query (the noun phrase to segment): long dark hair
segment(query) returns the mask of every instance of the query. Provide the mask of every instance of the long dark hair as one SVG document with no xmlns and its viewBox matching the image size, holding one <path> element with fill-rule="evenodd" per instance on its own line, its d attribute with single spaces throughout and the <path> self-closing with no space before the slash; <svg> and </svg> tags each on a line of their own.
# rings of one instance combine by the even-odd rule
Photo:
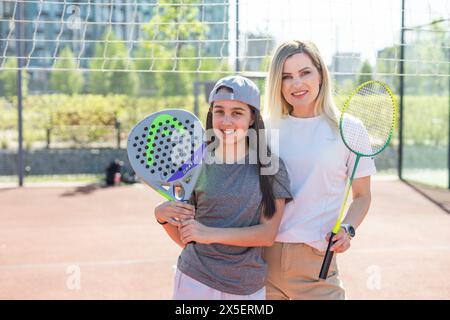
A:
<svg viewBox="0 0 450 320">
<path fill-rule="evenodd" d="M 258 210 L 268 219 L 272 218 L 276 210 L 275 200 L 272 185 L 275 178 L 274 175 L 261 174 L 262 169 L 266 167 L 270 167 L 270 164 L 262 164 L 260 156 L 264 151 L 271 159 L 271 153 L 266 141 L 266 138 L 264 133 L 265 127 L 263 120 L 259 111 L 252 106 L 248 105 L 255 119 L 253 124 L 249 128 L 256 130 L 257 142 L 257 163 L 259 171 L 259 182 L 262 195 L 262 199 Z M 206 124 L 206 130 L 210 132 L 212 131 L 208 129 L 213 129 L 213 122 L 212 107 L 212 103 L 207 115 Z M 214 141 L 218 141 L 214 134 L 208 142 L 208 146 Z"/>
</svg>

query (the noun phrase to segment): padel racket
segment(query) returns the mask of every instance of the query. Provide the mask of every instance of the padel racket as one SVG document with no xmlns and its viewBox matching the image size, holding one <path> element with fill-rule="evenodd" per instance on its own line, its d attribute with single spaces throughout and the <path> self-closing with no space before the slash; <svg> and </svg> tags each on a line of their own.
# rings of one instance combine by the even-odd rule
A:
<svg viewBox="0 0 450 320">
<path fill-rule="evenodd" d="M 340 230 L 343 214 L 349 193 L 358 163 L 361 157 L 372 157 L 380 153 L 388 146 L 394 131 L 396 120 L 396 106 L 393 94 L 385 83 L 378 81 L 368 81 L 359 86 L 350 96 L 347 100 L 342 111 L 339 124 L 340 134 L 345 146 L 356 155 L 355 163 L 350 177 L 346 186 L 344 200 L 340 210 L 339 216 L 332 231 L 321 269 L 319 279 L 326 280 L 334 252 L 329 250 L 334 243 L 333 239 Z"/>
<path fill-rule="evenodd" d="M 168 109 L 151 114 L 132 128 L 128 138 L 127 151 L 130 163 L 139 178 L 167 199 L 171 201 L 188 201 L 193 191 L 201 169 L 201 165 L 206 149 L 204 141 L 204 130 L 199 119 L 193 114 L 187 111 L 179 109 Z"/>
</svg>

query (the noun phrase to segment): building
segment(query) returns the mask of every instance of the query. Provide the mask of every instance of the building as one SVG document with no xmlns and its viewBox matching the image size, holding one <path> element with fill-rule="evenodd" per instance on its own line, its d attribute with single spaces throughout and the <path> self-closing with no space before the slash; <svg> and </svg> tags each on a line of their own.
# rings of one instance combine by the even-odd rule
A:
<svg viewBox="0 0 450 320">
<path fill-rule="evenodd" d="M 114 33 L 119 40 L 125 40 L 131 56 L 134 54 L 137 44 L 135 40 L 141 39 L 144 32 L 142 25 L 149 21 L 158 7 L 154 6 L 157 0 L 143 1 L 118 0 L 106 2 L 87 2 L 83 0 L 72 0 L 69 5 L 64 2 L 34 2 L 26 3 L 22 2 L 22 36 L 23 54 L 25 58 L 23 63 L 31 68 L 29 88 L 29 92 L 44 92 L 48 91 L 49 68 L 53 65 L 60 51 L 66 46 L 70 46 L 75 56 L 78 60 L 79 68 L 88 68 L 89 59 L 94 56 L 96 43 L 110 32 Z M 201 56 L 214 57 L 224 57 L 228 55 L 228 4 L 214 0 L 204 0 L 199 7 L 199 20 L 204 22 L 208 25 L 206 38 L 216 40 L 204 44 L 201 48 Z M 12 17 L 18 7 L 16 1 L 6 0 L 0 2 L 0 64 L 6 56 L 16 56 L 16 36 L 11 28 L 14 26 Z M 41 68 L 46 70 L 33 70 Z"/>
<path fill-rule="evenodd" d="M 203 47 L 203 55 L 213 57 L 227 57 L 229 52 L 228 48 L 229 28 L 228 21 L 229 23 L 229 11 L 230 5 L 226 2 L 215 0 L 204 0 L 204 4 L 206 4 L 204 11 L 200 10 L 199 15 L 200 15 L 199 19 L 208 23 L 207 39 L 211 39 L 215 42 L 208 42 Z M 214 5 L 212 4 L 220 4 L 221 5 Z"/>
<path fill-rule="evenodd" d="M 268 57 L 270 57 L 275 46 L 275 41 L 271 35 L 263 34 L 264 33 L 259 34 L 247 33 L 245 36 L 245 47 L 243 51 L 245 52 L 245 57 L 243 63 L 243 70 L 249 72 L 256 72 L 267 71 L 268 64 L 269 60 Z"/>
<path fill-rule="evenodd" d="M 352 81 L 350 82 L 356 83 L 359 71 L 360 71 L 362 63 L 361 58 L 361 54 L 354 52 L 336 52 L 332 58 L 332 64 L 330 68 L 331 73 L 337 85 L 343 86 L 345 82 Z"/>
</svg>

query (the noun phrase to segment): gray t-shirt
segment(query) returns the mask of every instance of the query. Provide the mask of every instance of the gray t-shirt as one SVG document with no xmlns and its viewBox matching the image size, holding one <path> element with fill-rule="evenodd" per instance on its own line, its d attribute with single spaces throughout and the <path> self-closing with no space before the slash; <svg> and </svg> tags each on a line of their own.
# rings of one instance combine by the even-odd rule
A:
<svg viewBox="0 0 450 320">
<path fill-rule="evenodd" d="M 196 206 L 196 212 L 195 219 L 206 226 L 218 228 L 247 227 L 259 224 L 261 214 L 259 208 L 262 197 L 259 185 L 259 173 L 257 165 L 245 164 L 204 164 L 190 202 Z M 178 267 L 180 271 L 194 279 L 214 289 L 227 293 L 239 295 L 249 295 L 264 287 L 266 279 L 266 264 L 262 257 L 262 247 L 245 247 L 216 244 L 198 244 L 188 244 L 183 250 L 178 260 Z M 283 162 L 279 158 L 280 162 L 278 173 L 274 176 L 272 185 L 275 198 L 285 198 L 287 202 L 292 199 L 288 174 Z"/>
</svg>

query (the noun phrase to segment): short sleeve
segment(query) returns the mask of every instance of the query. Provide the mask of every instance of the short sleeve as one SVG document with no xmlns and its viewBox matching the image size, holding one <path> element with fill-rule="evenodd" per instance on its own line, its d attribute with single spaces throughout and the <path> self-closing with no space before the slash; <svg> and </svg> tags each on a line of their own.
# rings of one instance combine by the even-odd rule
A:
<svg viewBox="0 0 450 320">
<path fill-rule="evenodd" d="M 289 175 L 286 168 L 284 163 L 281 158 L 277 157 L 274 159 L 278 160 L 279 168 L 276 174 L 274 174 L 273 179 L 272 185 L 274 197 L 275 199 L 279 199 L 283 198 L 286 200 L 286 204 L 292 200 L 290 181 Z"/>
<path fill-rule="evenodd" d="M 362 156 L 364 157 L 360 157 L 357 168 L 355 173 L 354 178 L 359 178 L 363 177 L 370 176 L 376 173 L 376 169 L 373 157 L 368 157 Z M 361 147 L 366 155 L 372 153 L 370 142 L 370 138 L 367 131 L 361 123 L 354 123 L 360 133 L 359 134 L 360 139 L 363 139 L 363 143 Z M 348 152 L 350 153 L 347 161 L 347 175 L 350 177 L 352 173 L 356 159 L 356 155 L 352 152 Z"/>
</svg>

